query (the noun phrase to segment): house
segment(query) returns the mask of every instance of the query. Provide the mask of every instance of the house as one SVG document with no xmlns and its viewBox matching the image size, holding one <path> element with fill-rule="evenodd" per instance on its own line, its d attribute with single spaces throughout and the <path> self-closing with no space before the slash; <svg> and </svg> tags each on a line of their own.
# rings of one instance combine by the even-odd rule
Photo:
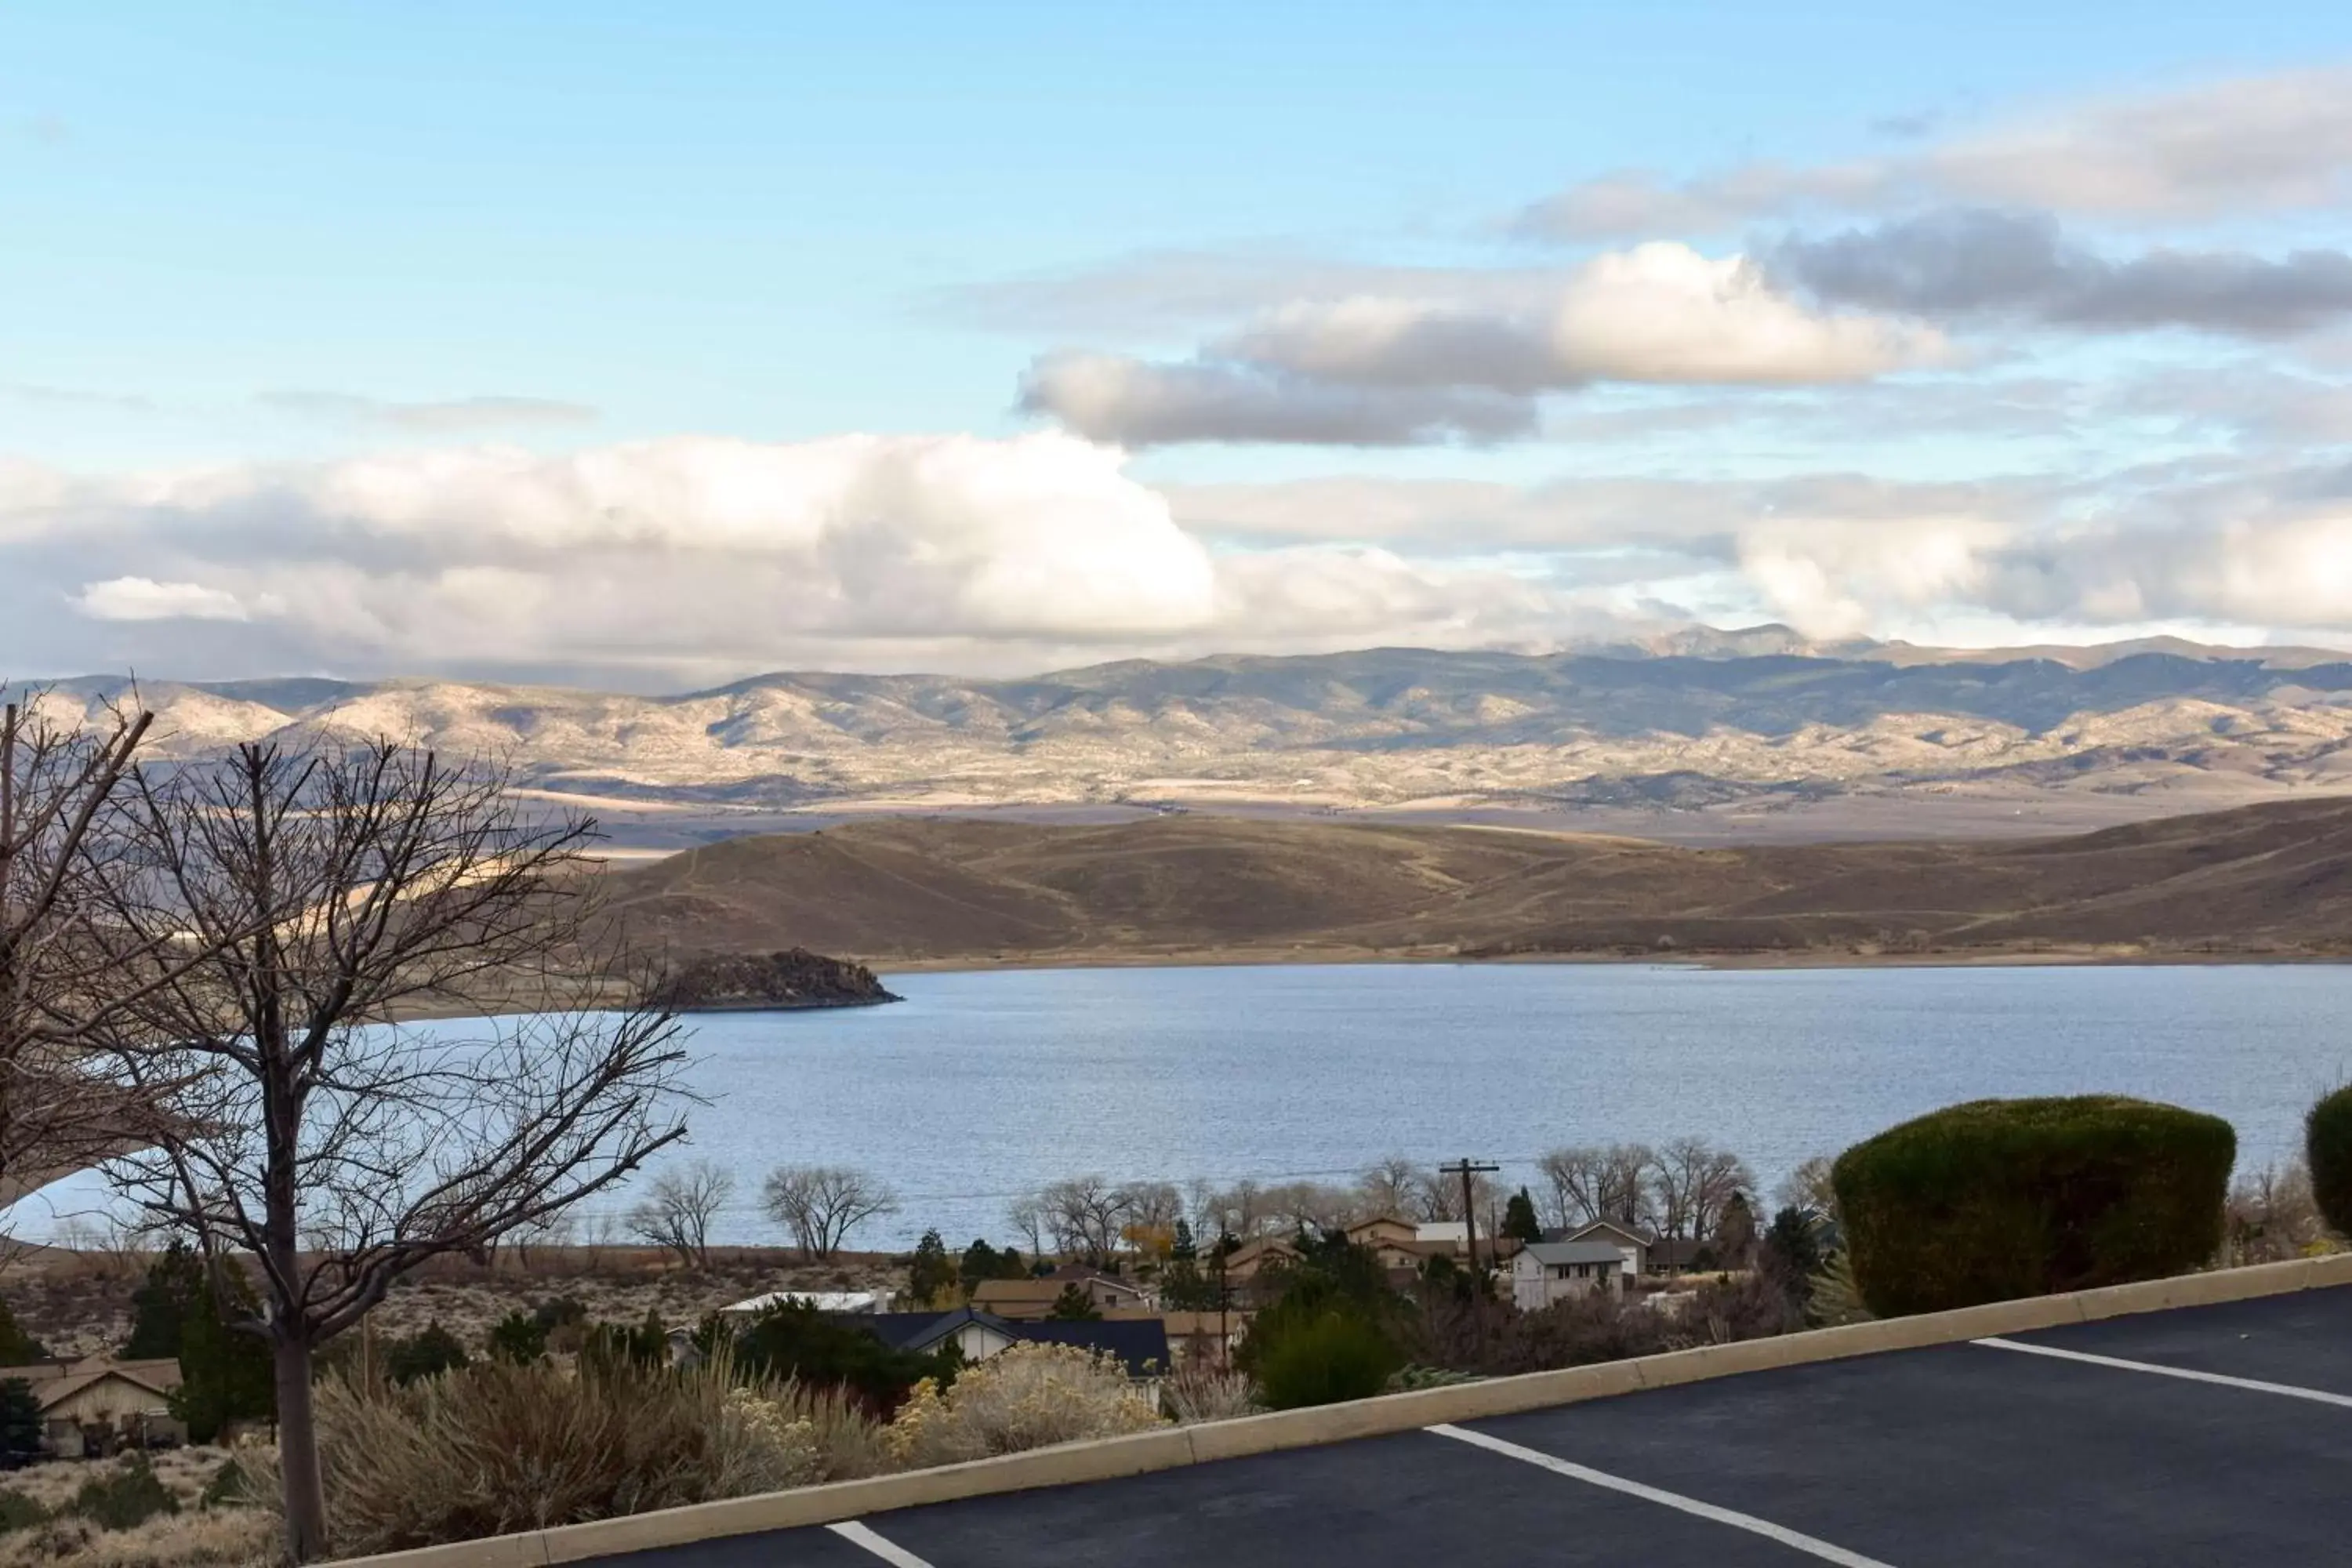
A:
<svg viewBox="0 0 2352 1568">
<path fill-rule="evenodd" d="M 1653 1232 L 1605 1219 L 1596 1219 L 1580 1226 L 1545 1233 L 1545 1241 L 1576 1242 L 1603 1240 L 1615 1243 L 1622 1252 L 1624 1272 L 1628 1287 L 1634 1279 L 1650 1272 L 1652 1249 L 1658 1245 L 1658 1238 Z"/>
<path fill-rule="evenodd" d="M 1033 1321 L 1045 1320 L 1068 1286 L 1078 1286 L 1097 1311 L 1128 1310 L 1156 1311 L 1158 1301 L 1156 1290 L 1098 1270 L 1066 1267 L 1042 1278 L 982 1281 L 973 1291 L 971 1303 L 981 1310 L 1012 1321 Z"/>
<path fill-rule="evenodd" d="M 1187 1361 L 1202 1356 L 1214 1364 L 1230 1365 L 1232 1355 L 1245 1337 L 1253 1313 L 1238 1310 L 1220 1313 L 1213 1310 L 1174 1310 L 1164 1313 L 1160 1320 L 1168 1344 L 1175 1359 Z"/>
<path fill-rule="evenodd" d="M 181 1385 L 181 1373 L 176 1359 L 118 1362 L 101 1354 L 69 1362 L 52 1362 L 0 1370 L 0 1377 L 27 1383 L 39 1410 L 45 1445 L 62 1457 L 102 1454 L 116 1437 L 143 1446 L 185 1442 L 185 1428 L 171 1411 L 171 1396 Z"/>
<path fill-rule="evenodd" d="M 1539 1310 L 1569 1299 L 1600 1293 L 1619 1293 L 1630 1288 L 1630 1279 L 1623 1273 L 1623 1252 L 1614 1241 L 1599 1239 L 1583 1241 L 1539 1242 L 1527 1246 L 1514 1258 L 1511 1269 L 1514 1303 L 1522 1310 Z"/>
<path fill-rule="evenodd" d="M 930 1354 L 952 1341 L 966 1363 L 978 1363 L 1000 1352 L 1017 1341 L 1013 1324 L 974 1307 L 940 1311 L 838 1314 L 837 1321 L 867 1331 L 894 1349 L 919 1354 Z"/>
<path fill-rule="evenodd" d="M 1245 1242 L 1225 1257 L 1223 1266 L 1225 1279 L 1236 1284 L 1249 1281 L 1266 1267 L 1289 1265 L 1296 1262 L 1299 1257 L 1296 1245 L 1283 1237 L 1265 1237 Z M 1213 1277 L 1216 1269 L 1213 1262 L 1203 1266 L 1203 1271 Z"/>
</svg>

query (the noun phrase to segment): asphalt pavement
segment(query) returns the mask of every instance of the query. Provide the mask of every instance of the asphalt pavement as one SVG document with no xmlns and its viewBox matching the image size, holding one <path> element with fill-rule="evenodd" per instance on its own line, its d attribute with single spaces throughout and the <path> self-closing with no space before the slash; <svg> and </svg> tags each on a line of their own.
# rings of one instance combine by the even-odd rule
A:
<svg viewBox="0 0 2352 1568">
<path fill-rule="evenodd" d="M 609 1560 L 635 1568 L 1284 1568 L 1318 1563 L 1419 1568 L 1444 1561 L 1726 1568 L 1829 1562 L 1853 1568 L 2352 1563 L 2352 1288 L 2339 1288 L 1732 1377 L 1415 1433 L 1201 1465 L 1108 1482 L 979 1499 L 874 1516 L 847 1525 L 735 1538 Z"/>
</svg>

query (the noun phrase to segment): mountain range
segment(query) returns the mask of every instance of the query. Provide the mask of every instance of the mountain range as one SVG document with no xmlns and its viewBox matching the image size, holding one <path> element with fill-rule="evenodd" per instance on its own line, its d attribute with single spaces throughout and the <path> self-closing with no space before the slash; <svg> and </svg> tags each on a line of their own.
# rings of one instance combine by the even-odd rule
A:
<svg viewBox="0 0 2352 1568">
<path fill-rule="evenodd" d="M 1542 655 L 1385 648 L 1328 655 L 1118 662 L 1015 679 L 813 672 L 762 675 L 705 690 L 660 697 L 450 679 L 144 681 L 166 752 L 189 757 L 241 741 L 343 731 L 394 734 L 458 753 L 504 757 L 532 797 L 590 804 L 626 844 L 667 848 L 766 826 L 888 810 L 1133 815 L 1184 809 L 1507 819 L 1705 838 L 2052 831 L 2352 787 L 2352 656 L 2315 648 L 2222 649 L 2171 640 L 1970 652 L 1890 643 L 1811 644 L 1784 627 L 1764 626 Z M 125 681 L 92 678 L 55 682 L 45 700 L 72 713 L 124 695 Z"/>
</svg>

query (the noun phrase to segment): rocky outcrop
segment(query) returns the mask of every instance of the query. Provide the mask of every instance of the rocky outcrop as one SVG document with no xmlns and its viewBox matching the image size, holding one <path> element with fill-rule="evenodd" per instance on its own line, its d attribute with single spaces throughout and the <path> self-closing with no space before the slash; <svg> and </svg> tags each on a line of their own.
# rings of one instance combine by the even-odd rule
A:
<svg viewBox="0 0 2352 1568">
<path fill-rule="evenodd" d="M 875 1005 L 899 1000 L 864 965 L 797 948 L 764 954 L 718 954 L 697 959 L 674 969 L 648 989 L 649 1005 L 678 1012 L 813 1008 Z"/>
</svg>

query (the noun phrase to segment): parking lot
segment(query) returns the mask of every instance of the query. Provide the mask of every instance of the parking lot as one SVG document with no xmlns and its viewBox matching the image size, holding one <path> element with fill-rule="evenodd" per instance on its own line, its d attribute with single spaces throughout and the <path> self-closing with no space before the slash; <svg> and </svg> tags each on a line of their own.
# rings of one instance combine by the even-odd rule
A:
<svg viewBox="0 0 2352 1568">
<path fill-rule="evenodd" d="M 1759 1373 L 1425 1431 L 1168 1470 L 1111 1482 L 979 1499 L 876 1516 L 844 1525 L 718 1541 L 619 1559 L 636 1568 L 1055 1568 L 1425 1563 L 1445 1560 L 1680 1566 L 1838 1563 L 1852 1568 L 1961 1568 L 1995 1563 L 2131 1564 L 2352 1561 L 2352 1286 L 2080 1325 L 2031 1334 Z"/>
</svg>

